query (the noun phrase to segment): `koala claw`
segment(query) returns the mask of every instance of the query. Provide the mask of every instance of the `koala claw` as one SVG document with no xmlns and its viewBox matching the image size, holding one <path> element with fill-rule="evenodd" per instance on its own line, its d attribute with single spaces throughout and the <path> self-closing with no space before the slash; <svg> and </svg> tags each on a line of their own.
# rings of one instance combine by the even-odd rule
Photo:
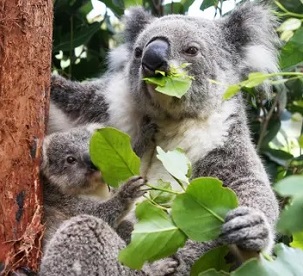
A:
<svg viewBox="0 0 303 276">
<path fill-rule="evenodd" d="M 240 248 L 258 252 L 262 250 L 267 247 L 270 242 L 270 238 L 271 230 L 269 224 L 266 219 L 265 215 L 261 211 L 248 207 L 239 207 L 234 210 L 230 211 L 227 215 L 220 235 L 220 241 L 227 244 L 235 244 L 240 247 Z"/>
<path fill-rule="evenodd" d="M 129 199 L 135 199 L 141 197 L 146 191 L 142 189 L 142 186 L 144 186 L 146 182 L 141 176 L 135 176 L 131 178 L 128 181 L 120 187 L 119 194 L 122 198 Z"/>
</svg>

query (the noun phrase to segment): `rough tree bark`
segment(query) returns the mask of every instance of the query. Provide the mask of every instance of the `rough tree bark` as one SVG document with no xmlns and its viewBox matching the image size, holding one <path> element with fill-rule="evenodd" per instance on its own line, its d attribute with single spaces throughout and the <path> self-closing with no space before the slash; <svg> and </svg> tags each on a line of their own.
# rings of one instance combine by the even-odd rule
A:
<svg viewBox="0 0 303 276">
<path fill-rule="evenodd" d="M 40 252 L 40 241 L 43 228 L 41 221 L 42 210 L 41 199 L 41 192 L 39 180 L 39 166 L 42 140 L 44 136 L 45 126 L 45 118 L 48 110 L 52 35 L 52 10 L 53 0 L 0 0 L 0 7 L 0 274 L 5 275 L 19 266 L 26 266 L 34 270 L 38 267 Z"/>
</svg>

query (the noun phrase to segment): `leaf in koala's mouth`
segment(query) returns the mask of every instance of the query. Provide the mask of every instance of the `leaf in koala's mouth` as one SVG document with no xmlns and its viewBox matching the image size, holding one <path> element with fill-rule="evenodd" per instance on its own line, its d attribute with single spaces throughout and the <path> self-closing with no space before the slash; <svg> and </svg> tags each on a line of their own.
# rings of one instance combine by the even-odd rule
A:
<svg viewBox="0 0 303 276">
<path fill-rule="evenodd" d="M 146 83 L 156 85 L 155 91 L 159 92 L 166 95 L 175 97 L 180 98 L 188 91 L 191 86 L 192 81 L 194 78 L 188 75 L 183 69 L 191 64 L 185 63 L 177 67 L 171 66 L 168 74 L 162 71 L 158 71 L 154 72 L 159 75 L 155 77 L 147 77 L 143 79 Z"/>
</svg>

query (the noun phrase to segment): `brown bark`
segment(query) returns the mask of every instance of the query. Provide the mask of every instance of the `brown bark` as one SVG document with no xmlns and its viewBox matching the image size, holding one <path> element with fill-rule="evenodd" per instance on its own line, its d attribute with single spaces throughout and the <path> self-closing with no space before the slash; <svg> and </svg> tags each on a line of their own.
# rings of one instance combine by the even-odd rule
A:
<svg viewBox="0 0 303 276">
<path fill-rule="evenodd" d="M 44 137 L 45 125 L 45 120 L 49 98 L 49 92 L 52 36 L 52 0 L 0 0 L 0 7 L 0 274 L 4 275 L 20 266 L 26 266 L 37 271 L 41 249 L 40 242 L 43 229 L 41 222 L 42 209 L 41 200 L 41 192 L 39 178 L 39 167 L 42 141 Z"/>
</svg>

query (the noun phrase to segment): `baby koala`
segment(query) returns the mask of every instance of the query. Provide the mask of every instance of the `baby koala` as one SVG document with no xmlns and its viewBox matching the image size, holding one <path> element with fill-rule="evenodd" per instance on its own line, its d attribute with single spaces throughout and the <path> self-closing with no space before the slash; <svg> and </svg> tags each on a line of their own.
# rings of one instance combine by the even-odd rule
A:
<svg viewBox="0 0 303 276">
<path fill-rule="evenodd" d="M 125 220 L 121 221 L 128 212 L 135 200 L 144 194 L 142 187 L 146 182 L 142 177 L 136 176 L 131 178 L 114 192 L 109 192 L 107 185 L 102 180 L 101 174 L 90 160 L 89 153 L 89 140 L 94 130 L 103 126 L 96 124 L 75 128 L 66 131 L 54 133 L 46 137 L 43 146 L 43 160 L 41 168 L 41 176 L 43 183 L 44 205 L 44 217 L 46 228 L 44 239 L 44 252 L 40 267 L 39 276 L 84 275 L 118 275 L 161 276 L 173 273 L 178 265 L 177 261 L 171 258 L 167 260 L 160 260 L 151 264 L 146 264 L 142 270 L 133 270 L 122 265 L 118 260 L 119 251 L 129 242 L 133 225 L 130 221 Z"/>
<path fill-rule="evenodd" d="M 41 168 L 41 176 L 43 184 L 44 208 L 44 217 L 46 228 L 44 239 L 44 247 L 64 220 L 65 221 L 75 216 L 84 214 L 94 216 L 103 220 L 110 226 L 115 229 L 129 210 L 136 199 L 144 194 L 144 191 L 141 189 L 145 182 L 142 178 L 137 176 L 130 179 L 125 183 L 115 192 L 110 192 L 105 182 L 103 182 L 101 174 L 91 161 L 89 154 L 89 140 L 94 130 L 103 126 L 95 123 L 85 126 L 71 129 L 65 132 L 58 132 L 47 136 L 44 141 L 43 148 L 43 160 Z M 130 227 L 125 221 L 122 224 Z M 120 231 L 122 236 L 125 231 Z"/>
</svg>

